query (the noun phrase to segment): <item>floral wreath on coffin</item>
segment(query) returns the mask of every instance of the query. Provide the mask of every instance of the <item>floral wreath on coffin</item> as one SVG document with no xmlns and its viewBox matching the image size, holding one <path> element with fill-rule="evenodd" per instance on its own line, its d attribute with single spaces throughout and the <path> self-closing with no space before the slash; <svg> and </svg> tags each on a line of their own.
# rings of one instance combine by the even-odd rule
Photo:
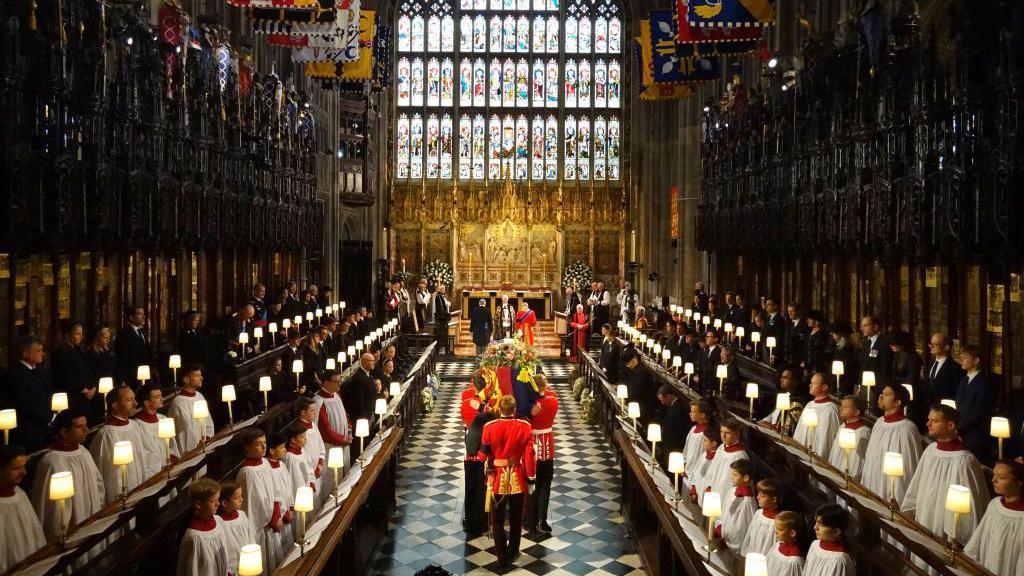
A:
<svg viewBox="0 0 1024 576">
<path fill-rule="evenodd" d="M 512 382 L 505 383 L 514 393 L 516 386 L 527 387 L 535 393 L 540 392 L 533 376 L 542 370 L 542 363 L 533 347 L 521 340 L 521 331 L 517 331 L 513 337 L 493 342 L 488 345 L 480 358 L 479 365 L 486 384 L 485 388 L 480 393 L 481 400 L 485 401 L 490 411 L 496 412 L 498 402 L 504 394 L 498 372 L 512 375 Z"/>
</svg>

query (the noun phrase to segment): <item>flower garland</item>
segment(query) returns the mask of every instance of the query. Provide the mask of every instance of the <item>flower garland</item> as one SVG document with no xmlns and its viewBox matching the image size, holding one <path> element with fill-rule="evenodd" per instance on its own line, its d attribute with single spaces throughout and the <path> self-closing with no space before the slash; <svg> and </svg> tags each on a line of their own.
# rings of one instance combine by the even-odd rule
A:
<svg viewBox="0 0 1024 576">
<path fill-rule="evenodd" d="M 433 260 L 426 264 L 422 273 L 422 277 L 427 279 L 429 288 L 431 291 L 435 290 L 439 283 L 447 286 L 451 286 L 453 282 L 453 270 L 449 263 L 439 260 Z"/>
<path fill-rule="evenodd" d="M 514 367 L 527 370 L 534 375 L 540 370 L 542 364 L 533 347 L 522 341 L 518 333 L 512 338 L 508 338 L 489 344 L 480 360 L 480 364 L 482 368 L 492 369 L 500 367 Z"/>
<path fill-rule="evenodd" d="M 584 289 L 590 285 L 592 278 L 592 271 L 589 265 L 581 260 L 576 260 L 564 269 L 563 276 L 561 284 L 563 288 L 572 287 L 576 290 Z"/>
</svg>

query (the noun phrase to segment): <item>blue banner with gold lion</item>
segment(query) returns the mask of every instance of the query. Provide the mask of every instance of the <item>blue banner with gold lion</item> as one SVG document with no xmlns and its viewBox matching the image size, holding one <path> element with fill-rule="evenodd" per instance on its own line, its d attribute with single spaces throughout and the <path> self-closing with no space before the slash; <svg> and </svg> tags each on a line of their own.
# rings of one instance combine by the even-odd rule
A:
<svg viewBox="0 0 1024 576">
<path fill-rule="evenodd" d="M 690 25 L 701 27 L 738 27 L 765 26 L 774 23 L 775 16 L 773 2 L 769 0 L 690 0 L 686 17 Z"/>
</svg>

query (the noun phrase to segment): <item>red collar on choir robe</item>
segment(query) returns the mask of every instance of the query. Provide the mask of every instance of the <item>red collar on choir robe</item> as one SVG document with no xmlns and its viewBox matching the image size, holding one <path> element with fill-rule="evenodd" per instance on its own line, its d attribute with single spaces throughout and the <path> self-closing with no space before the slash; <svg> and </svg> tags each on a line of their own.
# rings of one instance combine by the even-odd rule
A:
<svg viewBox="0 0 1024 576">
<path fill-rule="evenodd" d="M 321 390 L 317 392 L 319 396 L 327 399 L 334 398 L 334 393 L 326 392 L 322 390 Z"/>
<path fill-rule="evenodd" d="M 770 519 L 774 520 L 777 515 L 777 509 L 773 508 L 762 508 L 762 513 L 764 517 Z"/>
<path fill-rule="evenodd" d="M 117 416 L 111 415 L 107 420 L 106 424 L 114 426 L 124 426 L 130 422 Z"/>
<path fill-rule="evenodd" d="M 814 399 L 814 403 L 822 404 L 831 402 L 831 398 L 828 396 L 822 396 L 824 397 L 816 398 Z"/>
<path fill-rule="evenodd" d="M 819 546 L 824 550 L 834 552 L 839 552 L 843 553 L 847 552 L 847 548 L 842 542 L 836 541 L 835 542 L 829 541 L 825 541 L 819 540 Z"/>
<path fill-rule="evenodd" d="M 794 557 L 800 556 L 800 549 L 798 545 L 793 543 L 780 542 L 778 548 L 779 553 L 785 556 Z"/>
<path fill-rule="evenodd" d="M 960 451 L 966 449 L 965 445 L 959 437 L 957 437 L 949 441 L 936 441 L 936 446 L 938 450 L 945 451 Z"/>
<path fill-rule="evenodd" d="M 298 456 L 302 456 L 302 449 L 300 448 L 294 448 L 290 447 L 286 449 L 288 453 Z"/>
<path fill-rule="evenodd" d="M 895 413 L 890 415 L 890 414 L 883 415 L 883 420 L 888 423 L 892 423 L 901 421 L 906 418 L 904 414 L 900 412 Z"/>
<path fill-rule="evenodd" d="M 697 424 L 694 428 L 693 434 L 702 434 L 705 430 L 707 428 L 707 424 Z"/>
<path fill-rule="evenodd" d="M 51 450 L 63 452 L 72 452 L 78 449 L 78 445 L 70 445 L 64 444 L 59 441 L 57 441 L 51 446 Z"/>
<path fill-rule="evenodd" d="M 862 419 L 858 418 L 858 419 L 845 423 L 844 428 L 856 430 L 866 425 Z"/>
<path fill-rule="evenodd" d="M 243 462 L 243 466 L 258 466 L 262 464 L 263 460 L 262 458 L 245 458 Z"/>
<path fill-rule="evenodd" d="M 739 442 L 735 443 L 724 447 L 724 451 L 727 453 L 734 453 L 739 452 L 744 450 L 743 445 Z"/>
<path fill-rule="evenodd" d="M 307 430 L 312 429 L 313 425 L 312 422 L 308 422 L 304 420 L 300 419 L 299 418 L 299 422 L 303 424 Z"/>
<path fill-rule="evenodd" d="M 276 469 L 280 467 L 280 461 L 274 460 L 268 458 L 267 460 L 270 465 L 273 469 Z"/>
<path fill-rule="evenodd" d="M 714 450 L 709 450 L 707 451 L 706 452 L 706 460 L 711 460 L 714 458 L 716 451 Z"/>
<path fill-rule="evenodd" d="M 754 495 L 752 489 L 748 486 L 739 486 L 735 488 L 734 495 L 736 497 L 753 497 Z"/>
<path fill-rule="evenodd" d="M 207 532 L 216 528 L 216 520 L 212 517 L 204 519 L 194 515 L 189 524 L 189 528 L 194 530 Z"/>
<path fill-rule="evenodd" d="M 239 516 L 239 512 L 236 510 L 231 512 L 221 512 L 219 515 L 221 518 L 227 521 L 231 521 L 236 520 Z"/>
<path fill-rule="evenodd" d="M 1019 499 L 1013 502 L 1007 502 L 1004 498 L 1000 498 L 1001 502 L 1004 507 L 1010 510 L 1015 511 L 1024 511 L 1024 500 Z"/>
<path fill-rule="evenodd" d="M 137 416 L 138 419 L 147 423 L 153 424 L 158 423 L 159 418 L 156 413 L 149 413 L 144 410 L 139 412 Z"/>
<path fill-rule="evenodd" d="M 188 397 L 195 397 L 196 395 L 196 391 L 194 390 L 189 390 L 189 389 L 182 387 L 184 388 L 180 389 L 178 393 L 183 396 Z"/>
</svg>

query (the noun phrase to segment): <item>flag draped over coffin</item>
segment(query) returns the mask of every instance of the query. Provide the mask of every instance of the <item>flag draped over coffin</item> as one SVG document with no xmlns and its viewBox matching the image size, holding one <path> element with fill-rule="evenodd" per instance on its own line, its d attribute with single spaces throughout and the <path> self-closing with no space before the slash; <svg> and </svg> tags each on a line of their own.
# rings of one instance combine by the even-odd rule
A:
<svg viewBox="0 0 1024 576">
<path fill-rule="evenodd" d="M 691 26 L 704 27 L 756 27 L 769 25 L 774 22 L 775 14 L 772 0 L 689 0 L 687 15 L 687 20 Z"/>
<path fill-rule="evenodd" d="M 531 413 L 532 407 L 540 397 L 533 376 L 527 368 L 515 366 L 503 366 L 494 368 L 494 372 L 499 384 L 501 395 L 514 395 L 516 402 L 516 415 L 520 417 L 528 417 Z"/>
</svg>

